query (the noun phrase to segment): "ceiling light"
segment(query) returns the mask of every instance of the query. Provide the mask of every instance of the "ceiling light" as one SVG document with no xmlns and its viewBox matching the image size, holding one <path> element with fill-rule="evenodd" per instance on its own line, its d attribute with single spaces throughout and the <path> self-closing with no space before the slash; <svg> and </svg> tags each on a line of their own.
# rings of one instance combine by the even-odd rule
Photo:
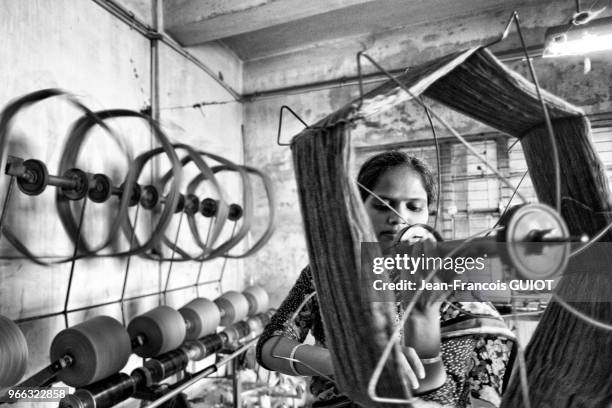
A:
<svg viewBox="0 0 612 408">
<path fill-rule="evenodd" d="M 565 25 L 550 28 L 546 31 L 545 38 L 543 57 L 580 56 L 590 53 L 598 52 L 612 49 L 612 17 L 605 17 L 607 18 L 596 19 L 583 24 L 577 25 L 571 22 Z"/>
</svg>

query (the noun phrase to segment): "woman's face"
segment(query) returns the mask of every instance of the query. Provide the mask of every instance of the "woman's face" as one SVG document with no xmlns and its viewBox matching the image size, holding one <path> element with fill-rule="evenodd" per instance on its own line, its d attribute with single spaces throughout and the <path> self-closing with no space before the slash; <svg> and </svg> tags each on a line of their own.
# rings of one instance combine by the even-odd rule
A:
<svg viewBox="0 0 612 408">
<path fill-rule="evenodd" d="M 406 226 L 419 223 L 426 224 L 428 219 L 428 203 L 427 194 L 420 174 L 410 166 L 403 165 L 389 169 L 382 174 L 372 191 L 385 202 L 384 203 L 370 193 L 364 203 L 377 237 L 383 249 L 388 248 L 398 232 Z M 392 211 L 389 207 L 393 208 L 396 212 Z"/>
</svg>

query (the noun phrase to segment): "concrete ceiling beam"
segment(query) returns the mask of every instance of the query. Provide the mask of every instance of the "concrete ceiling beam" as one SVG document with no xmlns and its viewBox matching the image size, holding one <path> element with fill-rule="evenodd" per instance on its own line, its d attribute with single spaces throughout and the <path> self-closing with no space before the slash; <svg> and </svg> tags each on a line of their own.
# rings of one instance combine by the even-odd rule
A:
<svg viewBox="0 0 612 408">
<path fill-rule="evenodd" d="M 307 1 L 299 0 L 164 0 L 164 29 L 179 42 L 186 46 L 198 44 L 267 28 L 277 25 L 372 1 L 373 0 L 311 0 Z"/>
</svg>

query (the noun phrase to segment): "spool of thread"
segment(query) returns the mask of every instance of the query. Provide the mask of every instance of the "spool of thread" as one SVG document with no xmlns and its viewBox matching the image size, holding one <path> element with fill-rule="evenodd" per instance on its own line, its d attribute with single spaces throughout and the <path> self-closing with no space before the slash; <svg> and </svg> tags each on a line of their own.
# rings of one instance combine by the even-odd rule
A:
<svg viewBox="0 0 612 408">
<path fill-rule="evenodd" d="M 126 365 L 131 353 L 131 343 L 127 332 L 120 322 L 108 316 L 98 316 L 62 331 L 56 335 L 51 345 L 50 352 L 51 361 L 54 362 L 67 355 L 73 360 L 71 365 L 61 370 L 58 374 L 58 379 L 73 387 L 82 387 L 107 377 L 119 371 Z"/>
<path fill-rule="evenodd" d="M 27 367 L 28 349 L 25 337 L 17 325 L 9 319 L 0 315 L 0 388 L 15 385 L 23 376 Z"/>
<path fill-rule="evenodd" d="M 127 331 L 132 339 L 138 336 L 143 336 L 143 344 L 134 348 L 134 352 L 139 356 L 145 358 L 150 358 L 177 348 L 182 344 L 185 339 L 186 333 L 186 327 L 185 322 L 181 314 L 174 309 L 167 306 L 160 306 L 142 315 L 136 317 L 129 323 Z"/>
<path fill-rule="evenodd" d="M 218 307 L 221 312 L 221 326 L 228 326 L 247 317 L 249 310 L 249 303 L 245 295 L 234 291 L 228 291 L 213 302 L 218 306 Z"/>
<path fill-rule="evenodd" d="M 186 322 L 188 322 L 186 334 L 186 340 L 195 340 L 207 335 L 215 332 L 216 328 L 220 325 L 221 319 L 221 313 L 218 307 L 213 301 L 203 298 L 196 298 L 181 308 L 179 312 L 183 317 Z"/>
<path fill-rule="evenodd" d="M 241 293 L 246 297 L 249 304 L 248 316 L 253 316 L 259 313 L 263 313 L 267 310 L 269 302 L 269 297 L 266 291 L 262 287 L 258 286 L 251 286 L 247 288 Z"/>
</svg>

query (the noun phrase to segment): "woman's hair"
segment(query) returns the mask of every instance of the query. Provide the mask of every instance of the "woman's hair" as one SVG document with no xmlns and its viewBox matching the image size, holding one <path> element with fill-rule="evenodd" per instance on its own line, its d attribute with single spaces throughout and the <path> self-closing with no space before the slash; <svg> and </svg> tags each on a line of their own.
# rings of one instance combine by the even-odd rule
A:
<svg viewBox="0 0 612 408">
<path fill-rule="evenodd" d="M 373 190 L 381 177 L 387 170 L 397 167 L 404 166 L 410 167 L 420 174 L 426 192 L 429 206 L 435 202 L 436 190 L 435 192 L 436 181 L 429 167 L 421 160 L 404 152 L 396 151 L 388 151 L 376 155 L 369 158 L 362 166 L 359 172 L 357 180 L 359 184 L 365 187 L 369 190 Z M 360 187 L 361 200 L 365 201 L 369 194 L 365 189 Z"/>
</svg>

